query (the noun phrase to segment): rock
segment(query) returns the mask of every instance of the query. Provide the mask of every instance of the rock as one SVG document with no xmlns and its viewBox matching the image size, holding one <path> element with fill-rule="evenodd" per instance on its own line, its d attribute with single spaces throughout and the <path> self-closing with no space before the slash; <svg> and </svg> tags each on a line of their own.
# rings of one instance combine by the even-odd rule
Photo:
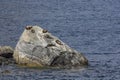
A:
<svg viewBox="0 0 120 80">
<path fill-rule="evenodd" d="M 42 27 L 36 26 L 27 26 L 23 33 L 22 34 L 15 48 L 14 54 L 14 58 L 18 64 L 19 64 L 30 67 L 39 67 L 37 66 L 41 67 L 52 66 L 63 67 L 70 66 L 68 67 L 76 66 L 80 66 L 87 65 L 88 63 L 88 61 L 82 54 L 75 50 L 71 48 L 63 42 L 58 38 L 49 33 L 47 30 L 40 28 Z"/>
<path fill-rule="evenodd" d="M 8 74 L 12 72 L 8 70 L 4 70 L 0 73 L 4 74 Z"/>
<path fill-rule="evenodd" d="M 13 55 L 14 51 L 12 47 L 8 46 L 0 46 L 0 56 L 2 57 L 9 58 L 13 58 Z"/>
<path fill-rule="evenodd" d="M 8 46 L 0 46 L 0 65 L 4 65 L 13 64 L 15 63 L 15 59 L 14 61 L 13 56 L 14 51 L 12 47 Z"/>
<path fill-rule="evenodd" d="M 12 58 L 10 58 L 0 57 L 0 65 L 5 65 L 12 64 L 16 64 L 15 60 Z"/>
</svg>

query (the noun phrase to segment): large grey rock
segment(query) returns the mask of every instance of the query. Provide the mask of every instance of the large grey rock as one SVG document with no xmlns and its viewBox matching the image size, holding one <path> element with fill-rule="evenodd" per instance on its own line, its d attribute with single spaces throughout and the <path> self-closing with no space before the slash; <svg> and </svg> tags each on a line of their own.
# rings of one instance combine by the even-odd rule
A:
<svg viewBox="0 0 120 80">
<path fill-rule="evenodd" d="M 22 34 L 16 46 L 14 53 L 14 58 L 18 64 L 20 64 L 26 66 L 32 67 L 36 67 L 41 66 L 39 67 L 50 66 L 54 66 L 63 67 L 70 66 L 68 67 L 77 66 L 87 65 L 88 63 L 88 61 L 82 54 L 71 48 L 59 39 L 51 34 L 46 30 L 45 30 L 38 26 L 27 26 L 23 33 Z"/>
</svg>

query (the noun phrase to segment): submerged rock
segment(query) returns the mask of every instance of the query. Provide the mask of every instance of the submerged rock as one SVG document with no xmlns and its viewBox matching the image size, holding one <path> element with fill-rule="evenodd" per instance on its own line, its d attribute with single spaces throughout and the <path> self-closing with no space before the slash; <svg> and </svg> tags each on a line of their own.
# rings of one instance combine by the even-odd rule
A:
<svg viewBox="0 0 120 80">
<path fill-rule="evenodd" d="M 0 65 L 7 65 L 12 64 L 16 64 L 15 60 L 12 58 L 10 58 L 0 57 Z"/>
<path fill-rule="evenodd" d="M 8 74 L 12 72 L 9 70 L 4 70 L 1 72 L 0 73 L 4 74 Z"/>
<path fill-rule="evenodd" d="M 23 33 L 22 34 L 16 46 L 14 53 L 14 58 L 18 64 L 19 64 L 30 67 L 36 67 L 41 66 L 39 67 L 50 66 L 64 67 L 68 66 L 70 67 L 74 66 L 78 66 L 87 65 L 88 63 L 88 61 L 82 54 L 71 48 L 63 42 L 58 38 L 49 33 L 47 30 L 40 28 L 42 27 L 36 26 L 27 26 Z"/>
</svg>

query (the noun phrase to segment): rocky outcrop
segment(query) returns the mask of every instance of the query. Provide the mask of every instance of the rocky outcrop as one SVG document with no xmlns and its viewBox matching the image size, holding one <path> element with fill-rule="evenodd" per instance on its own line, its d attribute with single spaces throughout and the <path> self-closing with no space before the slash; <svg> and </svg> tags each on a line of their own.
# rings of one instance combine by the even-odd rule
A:
<svg viewBox="0 0 120 80">
<path fill-rule="evenodd" d="M 18 64 L 19 64 L 30 67 L 36 67 L 41 66 L 39 67 L 49 66 L 66 67 L 87 65 L 88 63 L 88 61 L 82 54 L 75 50 L 71 48 L 63 42 L 58 38 L 49 33 L 47 30 L 40 28 L 42 27 L 36 26 L 27 26 L 21 36 L 16 46 L 14 53 L 14 58 Z"/>
<path fill-rule="evenodd" d="M 13 58 L 9 58 L 1 57 L 0 55 L 0 65 L 7 65 L 12 64 L 16 64 L 15 60 Z"/>
<path fill-rule="evenodd" d="M 12 47 L 8 46 L 0 46 L 0 65 L 4 64 L 4 65 L 8 64 L 15 63 L 15 62 L 13 58 L 13 53 L 14 51 Z"/>
<path fill-rule="evenodd" d="M 12 47 L 8 46 L 0 46 L 0 56 L 2 57 L 9 58 L 13 58 L 13 53 L 14 51 Z"/>
</svg>

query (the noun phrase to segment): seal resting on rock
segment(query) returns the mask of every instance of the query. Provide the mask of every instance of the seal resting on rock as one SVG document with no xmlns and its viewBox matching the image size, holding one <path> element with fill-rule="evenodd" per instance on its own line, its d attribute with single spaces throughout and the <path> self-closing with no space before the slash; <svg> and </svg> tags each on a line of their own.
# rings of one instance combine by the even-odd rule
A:
<svg viewBox="0 0 120 80">
<path fill-rule="evenodd" d="M 88 63 L 88 61 L 82 54 L 75 50 L 69 47 L 68 45 L 63 42 L 58 38 L 49 33 L 47 30 L 40 28 L 42 27 L 36 26 L 27 26 L 21 36 L 18 42 L 14 51 L 14 58 L 18 64 L 19 64 L 30 67 L 44 67 L 48 66 L 65 67 L 69 67 L 80 66 L 87 65 Z"/>
</svg>

